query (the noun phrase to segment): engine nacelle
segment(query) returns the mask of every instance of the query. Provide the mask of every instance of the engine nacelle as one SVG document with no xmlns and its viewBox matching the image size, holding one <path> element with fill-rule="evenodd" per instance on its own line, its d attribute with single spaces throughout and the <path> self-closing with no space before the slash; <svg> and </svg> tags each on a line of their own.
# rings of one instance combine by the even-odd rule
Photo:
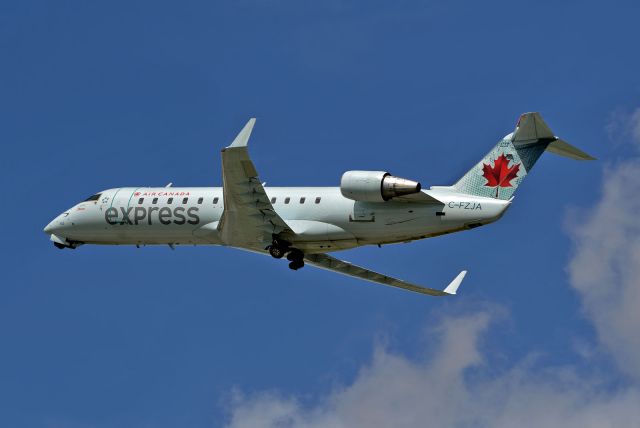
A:
<svg viewBox="0 0 640 428">
<path fill-rule="evenodd" d="M 382 202 L 387 201 L 395 197 L 413 194 L 421 191 L 421 184 L 417 182 L 393 176 L 387 172 L 381 171 L 347 171 L 342 175 L 340 188 L 342 195 L 347 198 L 358 201 L 377 202 Z"/>
</svg>

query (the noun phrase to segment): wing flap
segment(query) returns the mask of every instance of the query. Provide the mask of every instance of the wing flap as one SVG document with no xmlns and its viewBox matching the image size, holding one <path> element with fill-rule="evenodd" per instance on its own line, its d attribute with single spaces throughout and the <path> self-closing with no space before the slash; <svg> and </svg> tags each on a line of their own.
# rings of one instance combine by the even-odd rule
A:
<svg viewBox="0 0 640 428">
<path fill-rule="evenodd" d="M 455 295 L 459 287 L 467 272 L 465 271 L 460 272 L 457 276 L 444 290 L 440 290 L 424 287 L 372 271 L 345 261 L 340 260 L 323 253 L 305 255 L 305 259 L 307 263 L 316 267 L 349 276 L 380 284 L 399 288 L 426 295 L 439 296 Z"/>
</svg>

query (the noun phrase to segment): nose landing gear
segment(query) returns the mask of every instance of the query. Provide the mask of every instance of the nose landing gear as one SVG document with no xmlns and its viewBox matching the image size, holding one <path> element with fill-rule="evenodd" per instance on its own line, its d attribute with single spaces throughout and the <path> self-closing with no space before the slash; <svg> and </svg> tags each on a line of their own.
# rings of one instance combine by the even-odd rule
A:
<svg viewBox="0 0 640 428">
<path fill-rule="evenodd" d="M 54 241 L 53 244 L 56 248 L 61 249 L 76 249 L 79 245 L 83 244 L 78 242 L 72 241 L 68 241 L 64 244 Z"/>
</svg>

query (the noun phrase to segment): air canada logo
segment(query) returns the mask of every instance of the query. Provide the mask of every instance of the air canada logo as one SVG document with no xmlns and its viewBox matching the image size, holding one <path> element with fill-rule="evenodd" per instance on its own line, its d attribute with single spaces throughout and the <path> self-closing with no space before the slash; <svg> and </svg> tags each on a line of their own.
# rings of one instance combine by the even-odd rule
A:
<svg viewBox="0 0 640 428">
<path fill-rule="evenodd" d="M 499 187 L 513 187 L 511 180 L 515 179 L 520 167 L 520 163 L 514 163 L 513 165 L 509 166 L 511 155 L 508 159 L 504 153 L 494 160 L 494 165 L 492 166 L 483 163 L 483 177 L 488 181 L 483 186 L 496 188 L 496 198 L 498 197 Z"/>
</svg>

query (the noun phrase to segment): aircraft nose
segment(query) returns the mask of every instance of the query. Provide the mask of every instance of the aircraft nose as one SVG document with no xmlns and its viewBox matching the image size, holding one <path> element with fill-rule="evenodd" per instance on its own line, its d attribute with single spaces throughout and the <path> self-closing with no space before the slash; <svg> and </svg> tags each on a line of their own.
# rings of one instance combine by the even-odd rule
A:
<svg viewBox="0 0 640 428">
<path fill-rule="evenodd" d="M 64 218 L 69 214 L 67 213 L 62 213 L 47 224 L 43 230 L 44 232 L 45 233 L 50 235 L 60 231 L 60 230 L 64 228 L 65 223 Z"/>
<path fill-rule="evenodd" d="M 48 224 L 47 224 L 43 230 L 45 234 L 51 234 L 55 232 L 56 228 L 55 223 L 55 219 Z"/>
</svg>

